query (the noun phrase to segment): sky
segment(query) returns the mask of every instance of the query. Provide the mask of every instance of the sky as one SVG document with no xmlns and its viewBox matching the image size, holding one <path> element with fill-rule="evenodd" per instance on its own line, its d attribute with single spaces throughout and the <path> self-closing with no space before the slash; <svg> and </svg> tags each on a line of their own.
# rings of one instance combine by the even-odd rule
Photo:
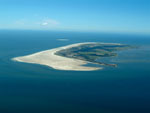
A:
<svg viewBox="0 0 150 113">
<path fill-rule="evenodd" d="M 139 33 L 150 34 L 150 0 L 0 0 L 0 29 L 18 29 L 41 30 L 46 30 L 79 31 L 84 31 L 105 32 L 130 32 Z"/>
</svg>

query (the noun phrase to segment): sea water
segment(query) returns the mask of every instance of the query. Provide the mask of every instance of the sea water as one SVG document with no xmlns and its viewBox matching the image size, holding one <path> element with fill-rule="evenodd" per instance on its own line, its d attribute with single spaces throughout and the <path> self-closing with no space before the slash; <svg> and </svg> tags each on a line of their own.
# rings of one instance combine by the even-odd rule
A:
<svg viewBox="0 0 150 113">
<path fill-rule="evenodd" d="M 11 30 L 1 30 L 0 33 L 0 113 L 150 113 L 150 36 L 148 35 L 103 33 L 70 32 L 35 31 Z M 134 45 L 139 47 L 138 49 L 128 50 L 119 52 L 117 57 L 106 59 L 102 59 L 110 62 L 118 64 L 118 68 L 110 67 L 106 67 L 102 70 L 88 72 L 76 71 L 62 71 L 53 69 L 48 67 L 35 64 L 31 64 L 16 62 L 12 61 L 11 58 L 22 56 L 45 50 L 58 47 L 81 42 L 95 42 L 118 43 Z M 58 40 L 60 39 L 69 39 L 67 40 Z"/>
</svg>

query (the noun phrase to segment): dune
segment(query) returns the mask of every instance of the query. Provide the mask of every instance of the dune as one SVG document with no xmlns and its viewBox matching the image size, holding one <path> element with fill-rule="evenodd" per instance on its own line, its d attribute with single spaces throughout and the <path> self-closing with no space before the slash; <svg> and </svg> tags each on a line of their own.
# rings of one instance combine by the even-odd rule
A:
<svg viewBox="0 0 150 113">
<path fill-rule="evenodd" d="M 23 62 L 26 63 L 30 63 L 43 65 L 48 66 L 55 69 L 59 70 L 63 70 L 80 71 L 90 71 L 102 69 L 102 67 L 96 67 L 82 66 L 88 63 L 87 61 L 80 60 L 72 58 L 69 58 L 61 56 L 55 54 L 56 52 L 62 50 L 62 49 L 66 49 L 78 46 L 85 44 L 90 44 L 95 42 L 87 42 L 85 43 L 78 43 L 65 46 L 52 49 L 43 51 L 28 55 L 24 56 L 23 56 L 12 58 L 13 61 Z"/>
</svg>

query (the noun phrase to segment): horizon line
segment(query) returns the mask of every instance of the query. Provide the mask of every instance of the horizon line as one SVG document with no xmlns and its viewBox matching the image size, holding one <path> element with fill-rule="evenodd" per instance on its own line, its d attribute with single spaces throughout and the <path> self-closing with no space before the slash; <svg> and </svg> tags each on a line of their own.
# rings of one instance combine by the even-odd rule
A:
<svg viewBox="0 0 150 113">
<path fill-rule="evenodd" d="M 3 30 L 10 30 L 14 31 L 12 30 L 16 31 L 14 30 L 27 31 L 42 31 L 57 32 L 76 32 L 91 33 L 103 33 L 118 34 L 126 34 L 141 35 L 150 35 L 150 32 L 134 32 L 130 31 L 132 32 L 122 31 L 96 31 L 90 30 L 92 31 L 86 30 L 61 30 L 47 29 L 9 29 L 5 28 L 7 29 L 1 28 L 0 27 L 0 31 Z"/>
</svg>

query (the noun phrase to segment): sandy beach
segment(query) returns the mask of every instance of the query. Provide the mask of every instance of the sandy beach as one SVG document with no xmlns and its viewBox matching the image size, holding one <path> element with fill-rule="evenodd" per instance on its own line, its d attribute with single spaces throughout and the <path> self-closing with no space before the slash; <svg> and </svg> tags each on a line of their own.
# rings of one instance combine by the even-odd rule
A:
<svg viewBox="0 0 150 113">
<path fill-rule="evenodd" d="M 81 71 L 90 71 L 102 69 L 102 67 L 94 67 L 82 66 L 84 65 L 88 63 L 88 62 L 85 61 L 72 58 L 69 58 L 61 56 L 55 55 L 56 52 L 62 50 L 62 49 L 66 49 L 78 46 L 85 44 L 89 44 L 94 43 L 96 42 L 87 42 L 85 43 L 78 43 L 65 46 L 52 49 L 39 52 L 25 56 L 23 56 L 12 58 L 13 61 L 23 62 L 27 63 L 31 63 L 36 64 L 45 65 L 58 70 L 64 70 Z"/>
</svg>

